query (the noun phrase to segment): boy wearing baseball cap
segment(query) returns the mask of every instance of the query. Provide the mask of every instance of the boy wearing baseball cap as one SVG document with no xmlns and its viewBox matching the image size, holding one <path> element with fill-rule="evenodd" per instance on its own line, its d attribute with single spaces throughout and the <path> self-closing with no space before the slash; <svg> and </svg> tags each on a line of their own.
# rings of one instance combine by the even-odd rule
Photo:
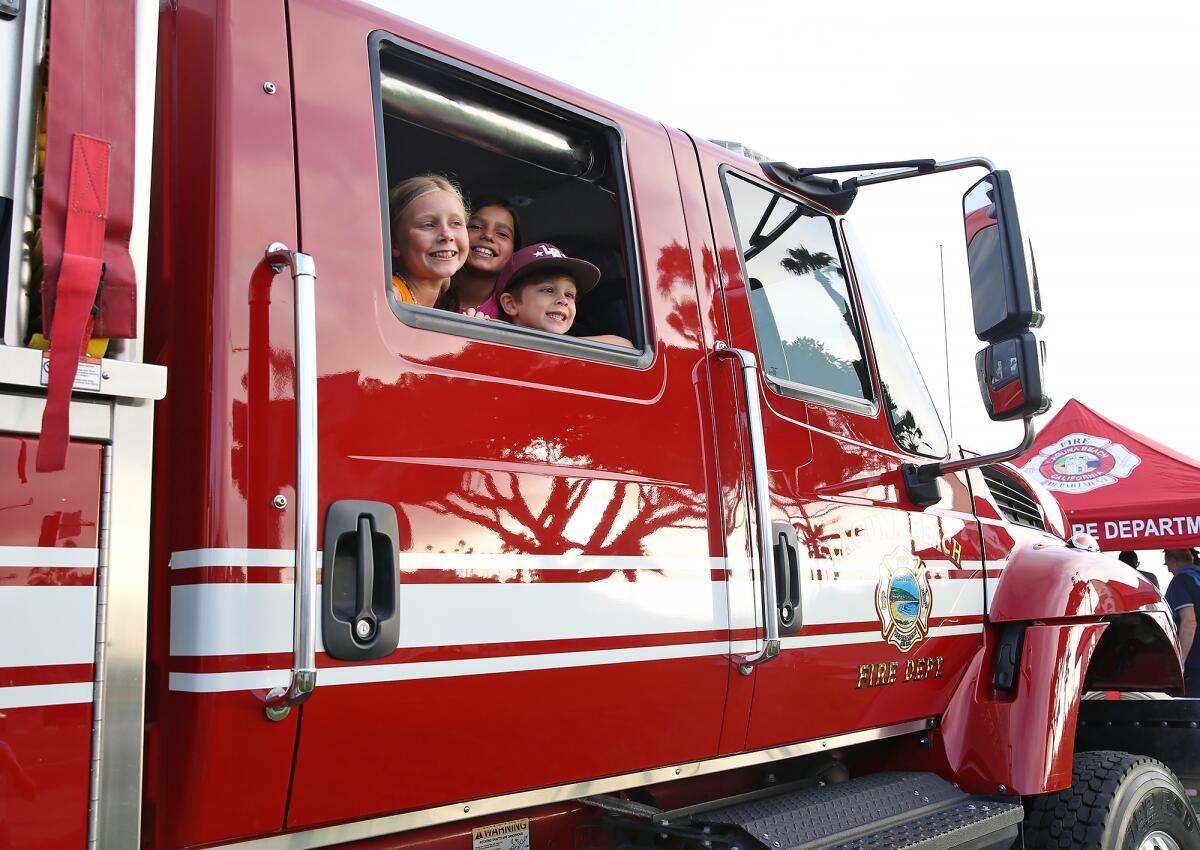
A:
<svg viewBox="0 0 1200 850">
<path fill-rule="evenodd" d="M 569 257 L 549 243 L 536 243 L 514 253 L 499 273 L 495 289 L 500 317 L 516 325 L 558 334 L 566 334 L 574 322 L 576 311 L 576 297 L 592 289 L 600 279 L 600 269 L 586 261 Z M 620 336 L 605 334 L 578 338 L 631 348 L 633 343 Z"/>
</svg>

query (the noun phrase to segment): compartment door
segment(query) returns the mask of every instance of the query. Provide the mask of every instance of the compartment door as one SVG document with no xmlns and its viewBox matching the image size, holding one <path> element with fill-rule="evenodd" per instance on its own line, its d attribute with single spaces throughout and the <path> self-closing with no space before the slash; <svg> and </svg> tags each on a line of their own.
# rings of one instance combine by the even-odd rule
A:
<svg viewBox="0 0 1200 850">
<path fill-rule="evenodd" d="M 35 470 L 37 439 L 0 435 L 0 826 L 0 847 L 79 848 L 87 844 L 92 737 L 100 488 L 102 447 L 96 444 L 71 443 L 64 471 L 40 473 Z"/>
</svg>

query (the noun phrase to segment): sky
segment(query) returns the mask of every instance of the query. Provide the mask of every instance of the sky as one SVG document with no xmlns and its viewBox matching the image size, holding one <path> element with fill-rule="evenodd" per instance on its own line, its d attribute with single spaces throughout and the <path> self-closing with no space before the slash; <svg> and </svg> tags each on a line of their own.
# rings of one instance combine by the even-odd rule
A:
<svg viewBox="0 0 1200 850">
<path fill-rule="evenodd" d="M 1193 458 L 1200 458 L 1197 354 L 1200 350 L 1200 266 L 1197 262 L 1200 186 L 1200 9 L 1187 3 L 880 3 L 849 0 L 832 3 L 687 0 L 521 0 L 424 4 L 376 1 L 401 16 L 702 138 L 734 140 L 796 166 L 818 166 L 912 158 L 984 156 L 1012 173 L 1022 228 L 1036 256 L 1046 322 L 1038 335 L 1047 342 L 1046 388 L 1055 403 L 1042 424 L 1070 397 Z M 961 196 L 984 172 L 971 170 L 863 188 L 849 215 L 905 331 L 943 418 L 960 444 L 977 451 L 997 451 L 1017 444 L 1021 425 L 987 420 L 974 373 L 974 355 L 982 346 L 973 335 L 961 220 Z M 948 321 L 943 325 L 942 265 Z"/>
</svg>

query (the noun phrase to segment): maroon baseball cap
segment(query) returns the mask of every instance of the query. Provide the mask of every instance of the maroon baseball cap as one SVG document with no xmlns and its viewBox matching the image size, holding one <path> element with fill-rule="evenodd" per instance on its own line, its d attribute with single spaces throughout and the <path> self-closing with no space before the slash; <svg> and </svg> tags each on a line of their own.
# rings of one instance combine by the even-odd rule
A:
<svg viewBox="0 0 1200 850">
<path fill-rule="evenodd" d="M 535 243 L 513 253 L 499 273 L 495 288 L 496 299 L 513 284 L 532 273 L 560 271 L 571 277 L 576 283 L 577 293 L 581 295 L 594 287 L 599 281 L 601 274 L 599 268 L 587 261 L 569 257 L 554 245 L 547 243 Z"/>
</svg>

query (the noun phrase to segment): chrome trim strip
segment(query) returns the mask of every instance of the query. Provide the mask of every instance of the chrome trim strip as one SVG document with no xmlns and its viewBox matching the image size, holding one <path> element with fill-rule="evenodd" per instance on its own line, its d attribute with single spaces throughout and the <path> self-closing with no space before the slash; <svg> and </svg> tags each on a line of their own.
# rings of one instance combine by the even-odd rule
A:
<svg viewBox="0 0 1200 850">
<path fill-rule="evenodd" d="M 311 255 L 291 250 L 280 243 L 273 243 L 266 249 L 265 260 L 278 273 L 289 267 L 295 288 L 295 359 L 296 455 L 295 560 L 293 630 L 293 664 L 290 682 L 286 687 L 272 689 L 266 696 L 264 709 L 267 719 L 278 722 L 288 716 L 291 706 L 301 704 L 310 697 L 316 686 L 317 536 L 317 501 L 318 483 L 316 331 L 315 295 L 316 267 Z"/>
<path fill-rule="evenodd" d="M 714 347 L 717 359 L 735 359 L 741 368 L 752 465 L 753 486 L 760 566 L 763 588 L 764 644 L 758 651 L 735 659 L 742 674 L 749 675 L 753 667 L 769 661 L 780 652 L 778 602 L 775 580 L 775 569 L 764 433 L 758 391 L 758 367 L 755 355 L 747 350 L 728 347 L 719 341 Z"/>
<path fill-rule="evenodd" d="M 135 9 L 135 88 L 133 201 L 129 250 L 137 281 L 137 338 L 113 342 L 108 355 L 124 362 L 105 361 L 118 397 L 104 405 L 111 410 L 111 469 L 107 509 L 110 519 L 107 551 L 102 551 L 100 563 L 113 567 L 108 571 L 104 637 L 107 644 L 102 667 L 95 670 L 99 689 L 94 707 L 100 730 L 93 756 L 97 777 L 89 819 L 89 849 L 122 850 L 141 846 L 150 548 L 155 399 L 166 394 L 165 368 L 142 363 L 148 279 L 147 267 L 158 55 L 159 5 L 155 0 L 138 0 Z M 76 416 L 79 400 L 71 402 L 72 433 L 77 431 Z M 141 387 L 147 396 L 136 397 Z"/>
<path fill-rule="evenodd" d="M 98 524 L 98 536 L 99 556 L 96 579 L 95 616 L 95 647 L 92 733 L 91 738 L 91 763 L 89 781 L 89 847 L 95 847 L 99 830 L 100 806 L 101 761 L 104 752 L 103 729 L 104 710 L 106 703 L 107 616 L 110 566 L 108 559 L 112 517 L 112 499 L 111 488 L 113 448 L 108 444 L 102 451 L 100 505 Z"/>
<path fill-rule="evenodd" d="M 819 388 L 770 375 L 764 374 L 764 381 L 777 390 L 780 394 L 799 398 L 803 400 L 872 417 L 878 412 L 878 404 L 872 399 L 857 398 L 833 391 Z M 865 350 L 866 341 L 860 337 Z"/>
<path fill-rule="evenodd" d="M 299 832 L 219 845 L 260 850 L 307 850 L 511 811 L 674 780 L 694 777 L 851 746 L 924 731 L 931 727 L 930 717 L 768 749 L 694 762 L 488 798 L 466 801 L 438 807 Z"/>
<path fill-rule="evenodd" d="M 111 445 L 107 493 L 102 494 L 104 515 L 108 516 L 108 534 L 99 562 L 112 568 L 107 571 L 107 603 L 103 619 L 106 648 L 96 673 L 97 686 L 96 715 L 100 726 L 94 757 L 96 776 L 92 816 L 96 827 L 88 845 L 105 850 L 119 850 L 140 846 L 146 675 L 150 528 L 154 424 L 154 402 L 147 400 L 111 402 L 113 441 Z"/>
</svg>

